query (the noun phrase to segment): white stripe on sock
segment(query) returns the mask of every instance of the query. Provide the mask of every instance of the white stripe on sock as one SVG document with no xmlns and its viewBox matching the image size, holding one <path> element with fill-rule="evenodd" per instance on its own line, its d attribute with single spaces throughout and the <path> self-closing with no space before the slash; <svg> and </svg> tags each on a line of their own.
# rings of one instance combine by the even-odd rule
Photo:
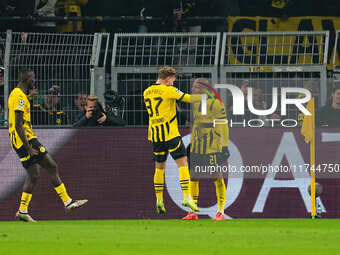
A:
<svg viewBox="0 0 340 255">
<path fill-rule="evenodd" d="M 71 197 L 69 200 L 64 203 L 64 205 L 65 207 L 69 205 L 72 201 Z"/>
</svg>

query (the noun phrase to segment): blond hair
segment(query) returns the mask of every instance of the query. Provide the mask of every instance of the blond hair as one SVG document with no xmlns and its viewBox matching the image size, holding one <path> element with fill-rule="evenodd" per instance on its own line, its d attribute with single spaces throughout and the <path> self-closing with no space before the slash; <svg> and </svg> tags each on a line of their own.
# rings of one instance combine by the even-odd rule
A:
<svg viewBox="0 0 340 255">
<path fill-rule="evenodd" d="M 89 101 L 94 102 L 98 102 L 99 100 L 100 99 L 96 96 L 94 95 L 91 95 L 87 96 L 87 103 Z"/>
<path fill-rule="evenodd" d="M 209 85 L 210 85 L 210 83 L 209 79 L 205 78 L 198 78 L 194 80 L 194 83 L 198 83 L 200 86 Z"/>
<path fill-rule="evenodd" d="M 173 68 L 168 66 L 165 66 L 161 68 L 158 71 L 158 79 L 166 79 L 168 77 L 175 76 L 177 75 L 177 71 Z"/>
</svg>

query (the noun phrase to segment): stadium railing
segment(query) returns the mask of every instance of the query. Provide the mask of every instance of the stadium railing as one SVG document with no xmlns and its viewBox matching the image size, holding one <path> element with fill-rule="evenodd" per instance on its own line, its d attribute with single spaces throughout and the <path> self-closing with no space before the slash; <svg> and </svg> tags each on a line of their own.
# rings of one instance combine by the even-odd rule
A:
<svg viewBox="0 0 340 255">
<path fill-rule="evenodd" d="M 5 86 L 4 98 L 5 104 L 5 119 L 7 119 L 7 100 L 9 93 L 17 84 L 17 76 L 20 69 L 27 68 L 32 69 L 36 74 L 38 94 L 32 95 L 32 105 L 41 105 L 41 107 L 48 111 L 44 103 L 49 92 L 52 86 L 59 86 L 59 90 L 55 93 L 62 108 L 57 108 L 58 112 L 63 112 L 64 107 L 68 107 L 72 108 L 74 98 L 79 92 L 83 92 L 87 94 L 103 94 L 105 83 L 105 63 L 107 54 L 109 39 L 109 34 L 104 33 L 88 34 L 63 34 L 41 33 L 27 33 L 13 32 L 9 30 L 6 35 L 6 45 L 4 66 L 5 68 Z M 41 119 L 36 120 L 38 126 L 69 125 L 66 116 L 70 112 L 64 112 L 65 116 L 56 121 L 53 118 L 48 121 Z M 41 110 L 40 107 L 32 107 L 32 112 Z"/>
<path fill-rule="evenodd" d="M 159 33 L 155 34 L 151 33 L 143 34 L 115 34 L 114 38 L 111 74 L 112 89 L 117 90 L 120 95 L 124 96 L 127 100 L 126 115 L 128 125 L 140 125 L 144 126 L 148 124 L 148 120 L 143 101 L 142 94 L 144 90 L 148 86 L 156 81 L 158 68 L 167 65 L 175 67 L 178 71 L 179 75 L 176 81 L 176 87 L 186 93 L 190 93 L 193 79 L 200 77 L 210 78 L 213 84 L 218 83 L 218 64 L 220 45 L 220 33 Z M 185 104 L 180 105 L 179 123 L 184 125 L 189 116 L 189 112 L 190 106 Z"/>
<path fill-rule="evenodd" d="M 190 92 L 192 82 L 195 78 L 202 77 L 210 78 L 212 83 L 232 83 L 239 86 L 246 79 L 250 86 L 261 84 L 264 89 L 264 96 L 269 103 L 271 96 L 271 87 L 304 86 L 309 83 L 318 88 L 320 95 L 319 105 L 325 105 L 327 98 L 327 73 L 326 66 L 328 54 L 329 33 L 325 31 L 297 32 L 216 33 L 149 33 L 145 34 L 127 33 L 118 33 L 114 35 L 112 48 L 109 49 L 109 34 L 99 33 L 91 35 L 79 34 L 56 34 L 20 33 L 8 31 L 6 35 L 5 66 L 5 88 L 4 99 L 5 103 L 4 116 L 7 120 L 7 100 L 8 94 L 17 84 L 17 71 L 24 67 L 32 68 L 36 73 L 39 92 L 36 100 L 41 101 L 48 90 L 53 85 L 59 85 L 61 99 L 63 107 L 72 106 L 74 98 L 80 90 L 90 94 L 97 94 L 103 102 L 103 92 L 107 89 L 113 89 L 126 98 L 126 113 L 125 117 L 129 126 L 147 126 L 147 117 L 142 97 L 143 90 L 149 85 L 155 81 L 158 68 L 165 65 L 174 66 L 180 73 L 175 85 L 184 92 Z M 184 124 L 189 117 L 189 106 L 183 103 L 180 107 L 180 124 Z M 111 82 L 105 68 L 105 64 L 111 60 Z M 229 95 L 223 91 L 219 91 L 226 105 L 230 103 L 227 99 Z M 296 116 L 296 110 L 291 110 L 290 115 Z M 66 126 L 70 123 L 61 123 Z"/>
<path fill-rule="evenodd" d="M 336 33 L 335 44 L 332 63 L 333 65 L 333 71 L 337 80 L 340 78 L 340 66 L 338 65 L 337 64 L 337 59 L 339 59 L 340 57 L 340 30 L 337 30 Z"/>
<path fill-rule="evenodd" d="M 305 32 L 267 32 L 245 33 L 224 33 L 223 36 L 220 64 L 220 75 L 221 83 L 231 83 L 239 85 L 247 81 L 249 87 L 261 87 L 264 92 L 264 99 L 267 103 L 271 101 L 272 87 L 297 87 L 314 88 L 312 93 L 318 97 L 318 106 L 325 105 L 327 98 L 327 67 L 326 69 L 328 55 L 329 31 L 307 31 Z M 288 109 L 288 115 L 296 120 L 298 114 L 296 108 Z M 224 97 L 228 97 L 225 92 Z"/>
</svg>

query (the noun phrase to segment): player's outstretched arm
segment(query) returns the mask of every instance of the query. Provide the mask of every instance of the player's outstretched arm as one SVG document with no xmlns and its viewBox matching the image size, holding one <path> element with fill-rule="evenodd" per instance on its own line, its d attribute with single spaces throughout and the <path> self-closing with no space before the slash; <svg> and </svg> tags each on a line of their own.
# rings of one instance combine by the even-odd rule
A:
<svg viewBox="0 0 340 255">
<path fill-rule="evenodd" d="M 167 92 L 167 96 L 170 98 L 172 98 L 182 102 L 190 103 L 201 100 L 202 98 L 202 96 L 197 94 L 191 94 L 183 93 L 183 92 L 179 90 L 174 87 L 169 87 Z"/>
</svg>

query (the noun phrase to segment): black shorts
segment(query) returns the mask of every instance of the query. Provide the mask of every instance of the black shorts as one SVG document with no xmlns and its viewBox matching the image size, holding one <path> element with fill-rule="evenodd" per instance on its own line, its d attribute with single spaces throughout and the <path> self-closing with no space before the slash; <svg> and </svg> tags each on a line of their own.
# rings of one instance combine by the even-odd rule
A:
<svg viewBox="0 0 340 255">
<path fill-rule="evenodd" d="M 169 153 L 169 151 L 171 155 L 174 160 L 176 160 L 182 157 L 187 156 L 185 147 L 181 138 L 182 137 L 177 137 L 165 142 L 159 142 L 153 143 L 153 160 L 160 163 L 165 162 Z"/>
<path fill-rule="evenodd" d="M 190 173 L 191 178 L 195 179 L 199 179 L 208 178 L 217 179 L 222 178 L 227 176 L 227 173 L 225 171 L 227 163 L 228 157 L 225 153 L 219 152 L 206 154 L 190 153 L 190 144 L 187 148 L 188 162 Z"/>
<path fill-rule="evenodd" d="M 226 168 L 227 162 L 225 155 L 222 153 L 200 154 L 190 153 L 190 160 L 189 165 L 190 175 L 192 179 L 215 179 L 226 178 L 228 173 Z"/>
<path fill-rule="evenodd" d="M 227 160 L 224 154 L 222 153 L 216 153 L 204 154 L 190 153 L 190 155 L 188 155 L 190 166 L 194 167 L 197 166 L 212 166 L 225 165 Z"/>
<path fill-rule="evenodd" d="M 39 151 L 38 155 L 30 156 L 27 151 L 24 147 L 23 145 L 18 149 L 14 148 L 14 149 L 18 155 L 25 169 L 39 162 L 47 152 L 43 145 L 35 138 L 32 138 L 32 139 L 27 142 L 35 149 Z"/>
<path fill-rule="evenodd" d="M 190 152 L 191 146 L 191 144 L 189 144 L 186 149 L 187 150 L 188 164 L 189 166 L 193 166 L 194 167 L 199 165 L 202 166 L 202 165 L 207 166 L 214 166 L 227 164 L 226 163 L 229 157 L 229 151 L 226 146 L 226 151 L 222 152 L 210 153 L 205 154 L 193 153 Z"/>
</svg>

